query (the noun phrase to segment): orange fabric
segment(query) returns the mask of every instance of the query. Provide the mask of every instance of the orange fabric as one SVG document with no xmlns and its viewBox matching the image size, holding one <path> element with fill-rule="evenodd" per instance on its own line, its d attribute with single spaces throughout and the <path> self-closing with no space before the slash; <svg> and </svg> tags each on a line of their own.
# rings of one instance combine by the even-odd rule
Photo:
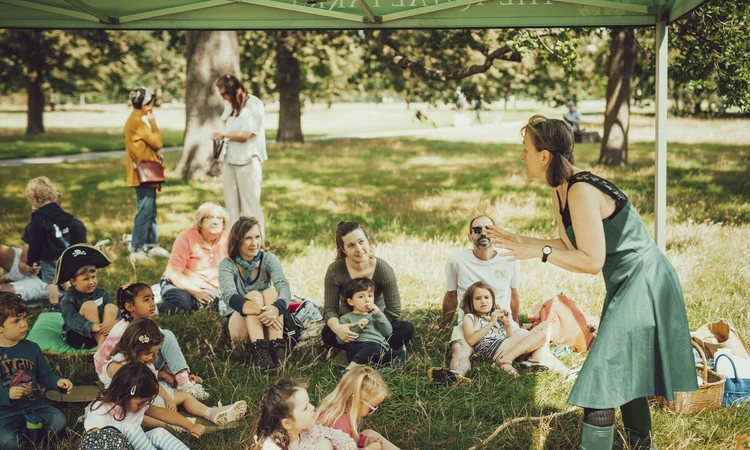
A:
<svg viewBox="0 0 750 450">
<path fill-rule="evenodd" d="M 552 326 L 551 342 L 557 345 L 568 345 L 573 351 L 580 352 L 587 351 L 591 346 L 596 335 L 596 330 L 599 324 L 599 318 L 587 315 L 576 303 L 564 295 L 558 295 L 544 302 L 541 307 L 538 317 L 532 319 L 534 326 L 543 321 L 551 322 Z"/>
<path fill-rule="evenodd" d="M 228 246 L 229 230 L 224 230 L 219 238 L 213 246 L 206 244 L 197 228 L 190 228 L 180 233 L 174 242 L 168 263 L 168 268 L 165 274 L 169 278 L 167 271 L 173 270 L 183 275 L 191 282 L 201 289 L 212 288 L 219 291 L 218 278 L 218 265 L 220 261 L 228 256 Z"/>
<path fill-rule="evenodd" d="M 126 185 L 130 187 L 139 186 L 134 164 L 136 165 L 143 161 L 160 161 L 158 151 L 163 147 L 163 139 L 159 129 L 155 123 L 151 123 L 151 128 L 144 122 L 139 111 L 135 109 L 129 117 L 124 128 L 124 136 L 126 151 L 125 165 L 126 171 Z"/>
</svg>

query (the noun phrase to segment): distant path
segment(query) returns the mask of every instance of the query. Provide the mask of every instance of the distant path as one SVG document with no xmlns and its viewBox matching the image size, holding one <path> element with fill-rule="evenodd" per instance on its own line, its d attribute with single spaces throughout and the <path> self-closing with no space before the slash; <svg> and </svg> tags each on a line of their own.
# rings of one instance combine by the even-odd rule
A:
<svg viewBox="0 0 750 450">
<path fill-rule="evenodd" d="M 391 137 L 410 137 L 449 141 L 515 143 L 521 142 L 518 132 L 525 122 L 521 121 L 492 123 L 461 128 L 449 127 L 369 132 L 309 137 L 304 140 L 309 141 L 318 141 L 340 139 L 369 139 Z M 125 150 L 97 152 L 52 156 L 0 160 L 0 167 L 15 167 L 31 165 L 57 164 L 96 160 L 111 158 L 124 157 Z M 161 152 L 172 152 L 181 151 L 183 147 L 165 147 Z"/>
<path fill-rule="evenodd" d="M 27 165 L 59 164 L 103 159 L 121 157 L 125 156 L 125 150 L 118 150 L 116 151 L 94 152 L 86 153 L 51 156 L 28 158 L 10 159 L 0 160 L 0 167 L 15 167 Z M 160 152 L 170 152 L 181 151 L 183 147 L 164 147 Z"/>
</svg>

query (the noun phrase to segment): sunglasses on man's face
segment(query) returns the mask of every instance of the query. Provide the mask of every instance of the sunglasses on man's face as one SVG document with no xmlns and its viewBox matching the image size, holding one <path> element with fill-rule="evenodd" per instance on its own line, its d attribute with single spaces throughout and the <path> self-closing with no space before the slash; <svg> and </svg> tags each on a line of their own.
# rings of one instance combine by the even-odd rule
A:
<svg viewBox="0 0 750 450">
<path fill-rule="evenodd" d="M 378 410 L 378 407 L 372 405 L 363 399 L 362 402 L 363 403 L 367 406 L 369 411 L 368 414 L 369 415 L 370 415 L 374 413 Z"/>
<path fill-rule="evenodd" d="M 483 230 L 484 230 L 488 227 L 484 226 L 474 226 L 476 227 L 471 227 L 471 231 L 475 234 L 482 234 Z"/>
</svg>

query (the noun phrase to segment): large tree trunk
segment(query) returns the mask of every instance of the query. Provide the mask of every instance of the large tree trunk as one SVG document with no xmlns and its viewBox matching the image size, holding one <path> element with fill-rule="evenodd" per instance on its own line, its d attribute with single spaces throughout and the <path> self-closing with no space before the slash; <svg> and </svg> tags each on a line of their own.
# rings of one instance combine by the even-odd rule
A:
<svg viewBox="0 0 750 450">
<path fill-rule="evenodd" d="M 41 30 L 32 30 L 31 33 L 27 56 L 29 72 L 27 76 L 27 92 L 28 96 L 27 107 L 27 126 L 26 135 L 40 134 L 45 132 L 43 121 L 43 115 L 45 104 L 45 98 L 43 88 L 45 65 L 45 57 L 44 50 L 40 44 L 42 40 Z"/>
<path fill-rule="evenodd" d="M 224 130 L 224 125 L 219 118 L 224 108 L 222 101 L 214 82 L 222 75 L 229 73 L 241 78 L 239 63 L 239 44 L 237 31 L 187 31 L 186 36 L 186 48 L 187 74 L 185 94 L 186 98 L 186 123 L 183 152 L 176 171 L 186 180 L 198 180 L 219 175 L 221 171 L 220 163 L 212 158 L 212 148 L 211 133 Z"/>
<path fill-rule="evenodd" d="M 609 76 L 607 88 L 607 97 L 604 127 L 604 134 L 598 163 L 606 165 L 628 165 L 628 138 L 631 91 L 631 80 L 635 65 L 637 54 L 634 28 L 616 28 L 611 30 L 611 52 L 609 62 Z"/>
<path fill-rule="evenodd" d="M 300 78 L 299 63 L 294 53 L 296 49 L 296 37 L 293 32 L 285 31 L 279 31 L 276 35 L 276 49 L 277 71 L 276 82 L 280 100 L 279 123 L 276 142 L 303 142 L 304 140 L 301 128 Z"/>
</svg>

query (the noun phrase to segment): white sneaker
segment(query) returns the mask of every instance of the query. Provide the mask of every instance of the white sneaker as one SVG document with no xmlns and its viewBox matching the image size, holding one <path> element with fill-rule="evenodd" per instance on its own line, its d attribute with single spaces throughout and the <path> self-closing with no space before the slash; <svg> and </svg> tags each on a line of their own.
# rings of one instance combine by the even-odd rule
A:
<svg viewBox="0 0 750 450">
<path fill-rule="evenodd" d="M 205 400 L 209 398 L 210 394 L 204 389 L 202 385 L 191 381 L 184 385 L 178 386 L 176 390 L 185 392 L 189 394 L 195 398 L 199 400 Z"/>
<path fill-rule="evenodd" d="M 135 251 L 130 253 L 129 260 L 132 262 L 149 259 L 150 258 L 148 254 L 146 252 L 142 251 Z"/>
<path fill-rule="evenodd" d="M 147 252 L 148 256 L 153 257 L 162 257 L 167 258 L 171 255 L 170 254 L 167 250 L 161 247 L 158 246 L 150 248 Z"/>
<path fill-rule="evenodd" d="M 219 403 L 214 409 L 214 411 L 208 419 L 217 425 L 221 426 L 231 422 L 233 422 L 245 416 L 247 409 L 247 403 L 244 401 L 239 401 L 231 405 L 223 406 Z"/>
</svg>

